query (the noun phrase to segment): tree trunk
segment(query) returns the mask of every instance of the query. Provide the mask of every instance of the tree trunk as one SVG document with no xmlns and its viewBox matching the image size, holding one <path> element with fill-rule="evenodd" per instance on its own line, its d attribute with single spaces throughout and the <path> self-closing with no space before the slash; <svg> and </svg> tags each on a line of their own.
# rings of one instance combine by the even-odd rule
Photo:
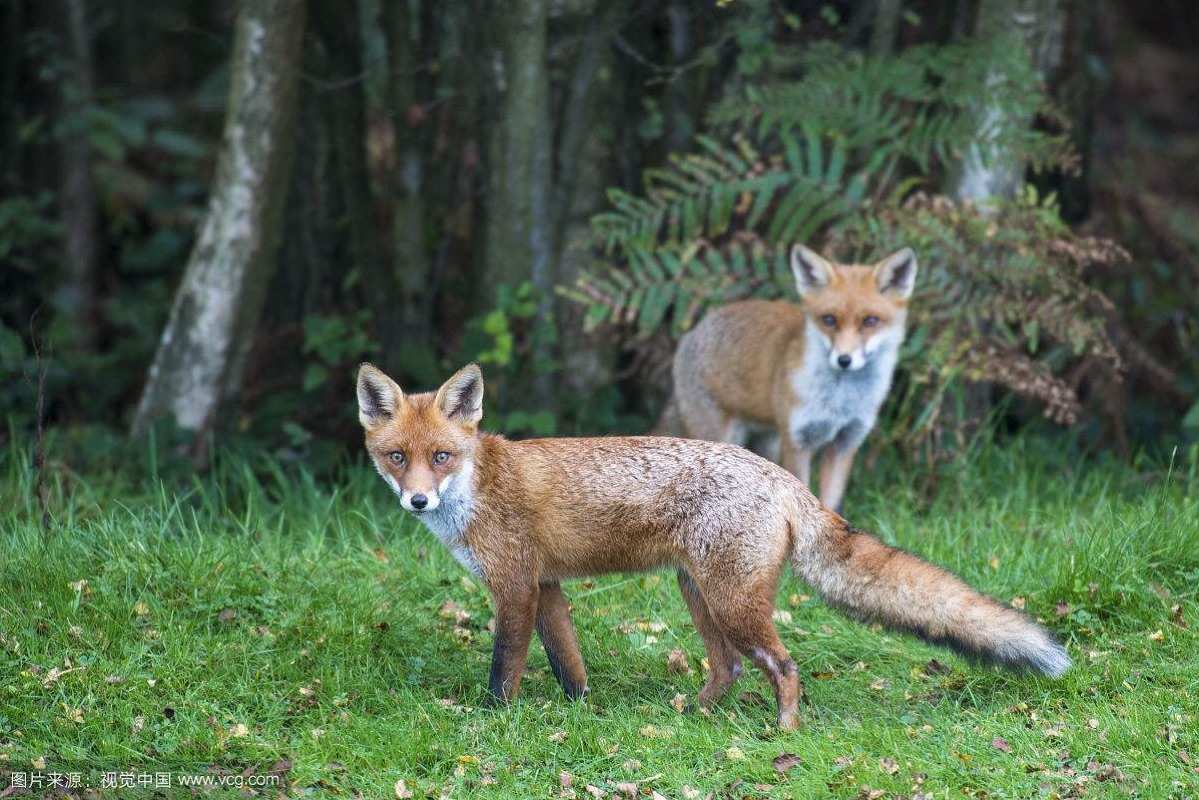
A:
<svg viewBox="0 0 1199 800">
<path fill-rule="evenodd" d="M 60 207 L 65 235 L 63 280 L 59 291 L 58 306 L 70 320 L 71 336 L 76 347 L 89 351 L 95 343 L 96 311 L 97 202 L 91 172 L 90 145 L 86 113 L 94 101 L 94 71 L 85 0 L 65 0 L 64 16 L 71 66 L 63 88 L 63 125 L 65 132 L 61 141 L 61 176 Z"/>
<path fill-rule="evenodd" d="M 540 292 L 540 309 L 543 319 L 551 316 L 556 279 L 552 255 L 550 200 L 552 173 L 552 154 L 546 43 L 549 0 L 515 0 L 493 5 L 499 42 L 494 78 L 498 115 L 490 130 L 486 224 L 486 290 L 494 304 L 496 290 L 502 283 L 514 287 L 527 280 Z M 546 378 L 533 388 L 541 405 L 552 403 L 553 385 Z M 543 363 L 552 356 L 547 342 L 540 342 L 533 358 Z"/>
<path fill-rule="evenodd" d="M 383 4 L 388 59 L 391 112 L 396 151 L 396 166 L 390 179 L 393 196 L 393 271 L 400 285 L 399 319 L 406 352 L 431 353 L 434 300 L 434 276 L 432 270 L 432 254 L 428 244 L 426 206 L 424 197 L 428 131 L 432 123 L 427 106 L 428 94 L 417 87 L 429 85 L 430 76 L 422 71 L 424 59 L 420 24 L 423 3 L 419 0 L 390 0 Z"/>
<path fill-rule="evenodd" d="M 554 198 L 554 260 L 557 265 L 557 280 L 560 285 L 573 285 L 584 267 L 594 260 L 590 218 L 607 206 L 606 192 L 614 162 L 610 138 L 600 131 L 620 125 L 612 112 L 622 104 L 613 89 L 615 70 L 613 40 L 630 9 L 627 0 L 598 0 L 579 13 L 583 39 L 566 89 L 561 116 Z M 575 397 L 586 397 L 612 381 L 613 347 L 605 347 L 583 332 L 582 309 L 578 304 L 558 297 L 557 306 L 564 384 Z"/>
<path fill-rule="evenodd" d="M 550 272 L 548 211 L 551 174 L 549 136 L 550 129 L 546 45 L 548 0 L 517 0 L 496 5 L 496 25 L 499 49 L 493 77 L 498 115 L 491 131 L 486 237 L 486 274 L 493 290 L 500 282 L 514 286 L 528 279 L 539 289 L 550 290 L 553 284 Z"/>
<path fill-rule="evenodd" d="M 902 0 L 877 0 L 877 8 L 870 41 L 870 53 L 876 57 L 882 57 L 890 55 L 894 47 L 900 16 L 902 12 Z"/>
<path fill-rule="evenodd" d="M 231 85 L 221 150 L 206 215 L 176 296 L 133 422 L 133 434 L 141 434 L 156 418 L 171 417 L 179 427 L 198 436 L 214 423 L 218 413 L 239 390 L 241 373 L 275 264 L 281 216 L 289 181 L 295 121 L 297 80 L 305 9 L 302 0 L 242 0 L 237 16 L 231 68 Z"/>
<path fill-rule="evenodd" d="M 978 39 L 993 41 L 1000 39 L 1026 48 L 1035 69 L 1043 76 L 1051 68 L 1060 54 L 1061 32 L 1060 0 L 980 0 L 974 34 Z M 990 131 L 1030 126 L 1032 119 L 1006 114 L 997 104 L 980 108 L 979 140 L 968 150 L 955 180 L 952 193 L 960 200 L 979 202 L 991 198 L 1012 198 L 1024 182 L 1024 166 L 1013 154 L 1005 152 L 989 141 Z M 970 434 L 984 420 L 992 407 L 992 388 L 991 384 L 968 382 L 965 387 L 963 402 L 963 429 Z M 987 77 L 988 89 L 998 89 L 1008 78 L 996 67 Z"/>
<path fill-rule="evenodd" d="M 1025 47 L 1035 69 L 1043 76 L 1055 66 L 1060 57 L 1062 36 L 1062 20 L 1060 0 L 980 0 L 975 31 L 978 39 L 994 41 L 999 37 L 1013 37 L 1018 45 Z M 1014 118 L 997 105 L 980 108 L 979 141 L 968 151 L 955 181 L 953 193 L 958 199 L 977 201 L 990 197 L 1012 197 L 1023 181 L 1023 166 L 1011 154 L 1003 152 L 990 142 L 990 131 L 1028 126 L 1033 120 L 1025 118 Z M 989 89 L 995 89 L 1008 79 L 1000 69 L 994 69 L 988 77 Z"/>
</svg>

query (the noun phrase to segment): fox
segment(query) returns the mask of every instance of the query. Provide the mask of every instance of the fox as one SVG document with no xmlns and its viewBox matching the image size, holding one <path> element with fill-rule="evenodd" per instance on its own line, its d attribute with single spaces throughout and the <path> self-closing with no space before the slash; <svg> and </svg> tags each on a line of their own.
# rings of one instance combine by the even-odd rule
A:
<svg viewBox="0 0 1199 800">
<path fill-rule="evenodd" d="M 562 581 L 609 573 L 673 569 L 711 667 L 697 700 L 704 708 L 718 701 L 741 675 L 744 657 L 765 674 L 774 691 L 779 729 L 794 729 L 799 723 L 798 702 L 804 689 L 797 668 L 771 622 L 779 581 L 787 563 L 832 605 L 863 621 L 875 621 L 980 659 L 1057 677 L 1072 665 L 1066 651 L 1051 633 L 1021 613 L 979 593 L 953 575 L 849 525 L 843 517 L 823 506 L 793 474 L 737 445 L 669 437 L 550 438 L 515 440 L 481 430 L 484 384 L 478 365 L 465 365 L 434 392 L 407 394 L 377 366 L 362 364 L 357 376 L 358 411 L 368 457 L 405 512 L 413 515 L 489 590 L 496 621 L 488 689 L 497 704 L 517 697 L 534 630 L 542 642 L 551 671 L 569 699 L 588 695 L 588 677 Z"/>
<path fill-rule="evenodd" d="M 680 340 L 672 361 L 673 394 L 654 431 L 680 434 L 686 437 L 746 445 L 754 435 L 765 434 L 764 453 L 809 485 L 813 457 L 820 452 L 819 498 L 825 506 L 840 512 L 852 465 L 859 447 L 875 425 L 880 408 L 889 391 L 906 327 L 907 304 L 913 290 L 918 265 L 913 250 L 904 248 L 873 265 L 840 265 L 799 244 L 791 248 L 790 265 L 801 302 L 753 300 L 735 301 L 710 312 Z"/>
</svg>

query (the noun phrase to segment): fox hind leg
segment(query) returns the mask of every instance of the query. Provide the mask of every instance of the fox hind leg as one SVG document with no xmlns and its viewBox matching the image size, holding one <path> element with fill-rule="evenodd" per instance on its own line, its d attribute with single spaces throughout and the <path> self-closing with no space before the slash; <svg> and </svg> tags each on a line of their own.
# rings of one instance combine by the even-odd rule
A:
<svg viewBox="0 0 1199 800">
<path fill-rule="evenodd" d="M 679 569 L 678 574 L 678 583 L 696 627 L 702 638 L 708 658 L 710 670 L 708 680 L 698 696 L 699 705 L 706 707 L 712 705 L 724 696 L 742 672 L 741 657 L 735 647 L 730 643 L 712 617 L 705 601 L 694 581 L 686 571 Z"/>
<path fill-rule="evenodd" d="M 536 630 L 546 652 L 551 670 L 568 697 L 576 700 L 587 692 L 587 676 L 575 629 L 572 623 L 569 604 L 558 582 L 540 584 L 536 625 Z"/>
<path fill-rule="evenodd" d="M 780 728 L 790 730 L 799 726 L 798 701 L 803 691 L 797 667 L 779 638 L 771 618 L 777 581 L 776 577 L 746 585 L 731 585 L 722 592 L 713 587 L 703 593 L 713 617 L 727 639 L 766 675 L 774 689 L 778 710 L 777 722 Z"/>
</svg>

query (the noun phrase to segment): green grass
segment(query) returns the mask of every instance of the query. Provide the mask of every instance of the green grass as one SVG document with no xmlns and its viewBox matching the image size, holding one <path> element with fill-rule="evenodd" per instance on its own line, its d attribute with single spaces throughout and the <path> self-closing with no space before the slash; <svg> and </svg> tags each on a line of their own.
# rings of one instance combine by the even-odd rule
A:
<svg viewBox="0 0 1199 800">
<path fill-rule="evenodd" d="M 583 798 L 589 784 L 611 793 L 624 781 L 672 798 L 715 792 L 717 797 L 911 797 L 1193 797 L 1199 792 L 1198 677 L 1199 492 L 1195 464 L 1084 462 L 1058 445 L 1018 439 L 947 468 L 931 503 L 917 496 L 917 481 L 891 464 L 861 469 L 847 505 L 853 522 L 946 566 L 1000 599 L 1020 598 L 1063 637 L 1078 666 L 1058 682 L 976 666 L 910 639 L 857 625 L 822 607 L 793 577 L 785 579 L 778 602 L 791 616 L 779 627 L 808 687 L 801 730 L 778 733 L 766 683 L 752 670 L 710 716 L 675 711 L 675 694 L 694 696 L 701 684 L 703 651 L 670 575 L 612 576 L 567 586 L 590 674 L 591 696 L 582 704 L 564 700 L 536 643 L 519 702 L 507 709 L 483 708 L 491 639 L 487 595 L 429 535 L 407 520 L 377 478 L 360 464 L 325 485 L 275 462 L 227 459 L 206 479 L 160 485 L 116 472 L 78 475 L 58 464 L 51 471 L 52 532 L 41 531 L 30 471 L 14 447 L 0 467 L 0 772 L 30 770 L 44 758 L 46 772 L 162 771 L 241 775 L 283 771 L 288 795 L 390 797 L 399 778 L 419 797 L 557 797 L 563 771 Z M 672 648 L 685 650 L 694 673 L 671 673 L 666 662 Z M 471 614 L 463 626 L 439 612 L 449 600 Z M 785 751 L 801 761 L 784 776 L 771 763 Z"/>
</svg>

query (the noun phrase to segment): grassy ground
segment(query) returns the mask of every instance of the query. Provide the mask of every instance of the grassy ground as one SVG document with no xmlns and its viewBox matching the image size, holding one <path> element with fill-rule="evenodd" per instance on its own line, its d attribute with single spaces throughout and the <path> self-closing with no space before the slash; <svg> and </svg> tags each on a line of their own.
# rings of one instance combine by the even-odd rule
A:
<svg viewBox="0 0 1199 800">
<path fill-rule="evenodd" d="M 862 627 L 826 609 L 791 577 L 781 587 L 779 627 L 808 687 L 802 730 L 784 735 L 773 729 L 766 683 L 752 671 L 710 716 L 676 710 L 701 687 L 703 651 L 670 575 L 613 576 L 568 586 L 591 678 L 592 696 L 580 704 L 564 700 L 536 643 L 519 703 L 501 711 L 481 708 L 491 643 L 487 595 L 428 534 L 415 527 L 363 465 L 329 486 L 274 464 L 224 463 L 210 479 L 162 488 L 113 473 L 81 476 L 56 468 L 51 488 L 54 531 L 40 531 L 31 474 L 15 449 L 0 467 L 0 772 L 79 772 L 98 787 L 106 770 L 172 774 L 174 797 L 182 774 L 282 776 L 277 795 L 393 797 L 411 791 L 417 797 L 548 797 L 661 792 L 665 797 L 1062 797 L 1199 796 L 1198 677 L 1199 490 L 1195 464 L 1085 464 L 1046 445 L 1021 442 L 983 452 L 949 471 L 929 504 L 889 466 L 861 476 L 848 501 L 854 522 L 957 571 L 975 585 L 1042 618 L 1063 637 L 1078 666 L 1059 682 L 977 667 L 904 637 Z M 675 648 L 686 654 L 686 674 L 669 664 Z M 773 766 L 780 753 L 797 757 L 786 772 Z"/>
</svg>

